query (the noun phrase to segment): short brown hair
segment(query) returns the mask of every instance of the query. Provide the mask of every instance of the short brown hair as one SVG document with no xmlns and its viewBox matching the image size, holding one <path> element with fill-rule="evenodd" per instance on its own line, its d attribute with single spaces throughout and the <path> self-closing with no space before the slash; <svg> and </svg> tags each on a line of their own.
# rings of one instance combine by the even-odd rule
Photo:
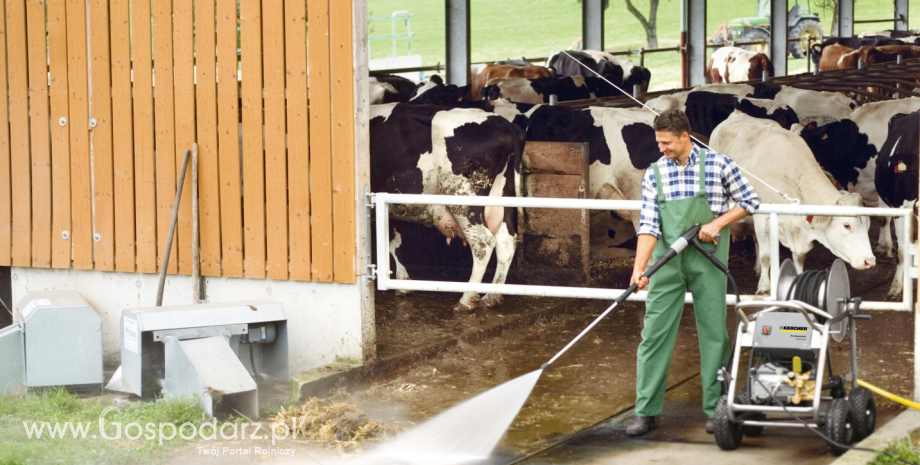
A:
<svg viewBox="0 0 920 465">
<path fill-rule="evenodd" d="M 654 121 L 654 130 L 657 132 L 668 131 L 677 136 L 681 136 L 685 131 L 689 134 L 691 130 L 688 118 L 682 110 L 678 109 L 671 109 L 663 111 Z"/>
</svg>

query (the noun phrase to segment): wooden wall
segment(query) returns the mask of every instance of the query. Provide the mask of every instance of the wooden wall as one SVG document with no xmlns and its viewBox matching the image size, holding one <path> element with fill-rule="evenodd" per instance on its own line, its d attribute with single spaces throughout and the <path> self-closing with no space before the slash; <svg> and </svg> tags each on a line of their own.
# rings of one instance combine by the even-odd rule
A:
<svg viewBox="0 0 920 465">
<path fill-rule="evenodd" d="M 203 275 L 349 283 L 355 281 L 355 116 L 352 3 L 333 0 L 239 0 L 238 5 L 224 0 L 7 0 L 0 5 L 5 22 L 0 24 L 0 108 L 0 266 L 13 266 L 155 273 L 163 257 L 184 151 L 199 143 L 200 249 Z M 190 167 L 183 191 L 168 272 L 188 275 L 192 270 Z"/>
</svg>

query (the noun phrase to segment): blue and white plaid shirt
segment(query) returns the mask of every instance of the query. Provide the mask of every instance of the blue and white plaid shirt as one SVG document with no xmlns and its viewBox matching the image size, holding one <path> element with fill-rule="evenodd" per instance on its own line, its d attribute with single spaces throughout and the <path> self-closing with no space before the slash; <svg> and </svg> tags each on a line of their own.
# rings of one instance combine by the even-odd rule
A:
<svg viewBox="0 0 920 465">
<path fill-rule="evenodd" d="M 745 209 L 749 214 L 753 214 L 760 206 L 760 199 L 749 180 L 744 177 L 736 163 L 724 154 L 708 151 L 705 162 L 705 182 L 708 200 L 713 214 L 717 217 L 728 211 L 732 202 Z M 695 197 L 699 191 L 699 162 L 700 148 L 694 145 L 686 166 L 682 166 L 676 161 L 662 156 L 657 162 L 661 177 L 663 191 L 666 201 L 680 200 Z M 643 178 L 642 191 L 642 202 L 639 228 L 637 234 L 649 234 L 661 238 L 656 182 L 653 167 L 649 166 Z"/>
</svg>

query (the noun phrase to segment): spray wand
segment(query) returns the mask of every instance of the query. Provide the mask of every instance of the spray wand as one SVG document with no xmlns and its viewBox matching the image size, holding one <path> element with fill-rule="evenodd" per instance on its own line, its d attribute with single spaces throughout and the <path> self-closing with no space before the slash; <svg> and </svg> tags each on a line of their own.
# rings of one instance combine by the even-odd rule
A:
<svg viewBox="0 0 920 465">
<path fill-rule="evenodd" d="M 685 249 L 688 245 L 692 244 L 723 271 L 728 275 L 727 268 L 714 256 L 715 250 L 710 251 L 706 249 L 698 239 L 699 232 L 702 226 L 697 224 L 686 231 L 681 237 L 674 241 L 664 255 L 642 274 L 642 278 L 649 278 L 665 264 Z M 631 295 L 638 290 L 638 283 L 634 283 L 615 299 L 613 304 L 609 307 L 561 350 L 548 361 L 541 366 L 541 370 L 545 370 L 568 350 L 614 309 Z M 716 243 L 716 250 L 719 244 Z"/>
</svg>

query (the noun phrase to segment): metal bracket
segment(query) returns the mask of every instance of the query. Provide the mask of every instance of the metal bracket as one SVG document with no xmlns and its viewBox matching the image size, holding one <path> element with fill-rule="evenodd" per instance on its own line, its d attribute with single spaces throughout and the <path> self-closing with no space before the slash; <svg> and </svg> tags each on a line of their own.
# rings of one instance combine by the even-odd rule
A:
<svg viewBox="0 0 920 465">
<path fill-rule="evenodd" d="M 224 333 L 231 335 L 239 335 L 248 333 L 248 324 L 235 324 L 231 325 L 225 325 L 190 328 L 173 329 L 157 331 L 152 332 L 154 341 L 165 341 L 166 337 L 173 337 L 179 340 L 195 339 L 218 336 Z"/>
<path fill-rule="evenodd" d="M 367 268 L 365 277 L 370 281 L 376 280 L 377 274 L 377 269 L 376 264 L 373 263 L 373 245 L 371 239 L 373 229 L 371 225 L 373 217 L 373 211 L 375 207 L 375 195 L 370 191 L 369 186 L 365 185 L 365 191 L 366 229 L 365 227 L 366 239 L 366 258 Z"/>
</svg>

